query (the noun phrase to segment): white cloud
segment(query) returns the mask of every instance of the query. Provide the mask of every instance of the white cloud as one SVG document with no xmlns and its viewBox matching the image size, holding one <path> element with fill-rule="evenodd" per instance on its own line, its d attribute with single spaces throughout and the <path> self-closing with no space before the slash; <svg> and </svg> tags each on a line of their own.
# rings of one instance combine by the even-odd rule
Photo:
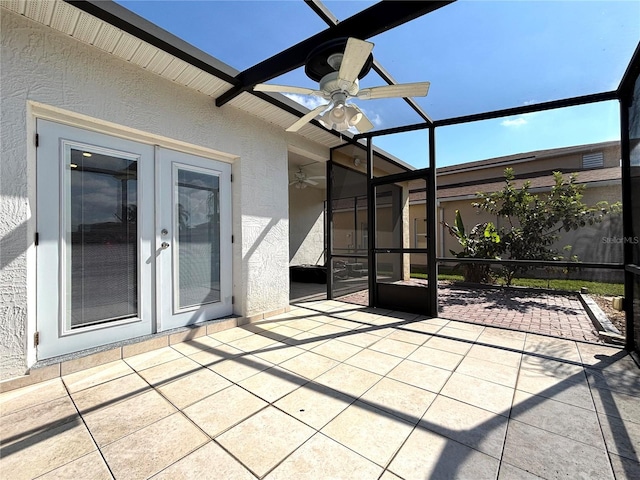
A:
<svg viewBox="0 0 640 480">
<path fill-rule="evenodd" d="M 512 127 L 517 128 L 527 124 L 527 120 L 523 117 L 519 117 L 519 118 L 503 120 L 500 124 L 503 126 L 508 127 Z"/>
<path fill-rule="evenodd" d="M 285 93 L 284 94 L 286 97 L 303 106 L 311 110 L 317 107 L 326 103 L 326 101 L 322 98 L 314 96 L 307 96 L 295 94 Z"/>
</svg>

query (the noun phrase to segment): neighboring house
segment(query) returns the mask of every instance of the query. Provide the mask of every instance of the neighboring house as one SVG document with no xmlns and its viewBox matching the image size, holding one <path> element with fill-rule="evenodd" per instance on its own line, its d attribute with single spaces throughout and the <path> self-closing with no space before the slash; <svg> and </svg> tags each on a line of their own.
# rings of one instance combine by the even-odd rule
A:
<svg viewBox="0 0 640 480">
<path fill-rule="evenodd" d="M 577 183 L 586 185 L 582 201 L 590 206 L 604 200 L 611 204 L 622 200 L 621 187 L 620 146 L 619 142 L 600 143 L 530 152 L 440 168 L 437 175 L 438 189 L 437 195 L 440 221 L 453 224 L 456 210 L 460 210 L 465 225 L 469 228 L 480 222 L 491 221 L 499 226 L 505 219 L 498 219 L 474 208 L 471 203 L 476 201 L 478 192 L 490 193 L 501 190 L 504 185 L 504 168 L 512 168 L 516 177 L 515 186 L 520 187 L 526 180 L 531 183 L 531 192 L 542 195 L 550 190 L 554 183 L 552 173 L 557 170 L 567 175 L 577 173 Z M 560 252 L 566 244 L 573 246 L 570 255 L 577 255 L 580 260 L 588 262 L 622 262 L 622 245 L 615 240 L 622 238 L 622 223 L 620 215 L 610 216 L 601 224 L 563 233 L 555 246 Z M 440 228 L 438 256 L 451 256 L 450 250 L 459 251 L 460 245 L 444 228 Z"/>
<path fill-rule="evenodd" d="M 285 310 L 289 303 L 289 212 L 286 192 L 288 156 L 294 154 L 308 163 L 327 161 L 331 148 L 344 143 L 339 134 L 309 123 L 294 135 L 283 130 L 299 118 L 291 110 L 305 110 L 279 95 L 243 93 L 220 109 L 213 100 L 232 86 L 230 81 L 238 72 L 113 3 L 100 3 L 114 13 L 113 25 L 64 2 L 1 2 L 1 42 L 2 177 L 0 181 L 0 235 L 2 239 L 0 290 L 2 294 L 1 380 L 22 375 L 36 362 L 118 341 L 125 341 L 211 319 L 233 315 L 247 321 Z M 124 23 L 135 26 L 140 35 L 127 34 Z"/>
</svg>

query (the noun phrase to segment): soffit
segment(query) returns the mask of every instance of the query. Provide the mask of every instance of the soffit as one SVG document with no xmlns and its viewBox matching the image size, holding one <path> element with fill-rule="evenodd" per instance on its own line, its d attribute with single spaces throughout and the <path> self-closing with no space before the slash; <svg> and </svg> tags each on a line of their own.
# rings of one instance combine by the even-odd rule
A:
<svg viewBox="0 0 640 480">
<path fill-rule="evenodd" d="M 22 0 L 0 0 L 0 6 L 102 50 L 180 85 L 197 91 L 214 99 L 231 88 L 232 84 L 182 60 L 136 37 L 65 2 L 53 0 L 26 1 Z M 284 129 L 296 121 L 298 117 L 249 93 L 244 93 L 232 101 L 230 105 L 274 125 Z M 311 124 L 304 127 L 298 134 L 312 141 L 328 147 L 333 147 L 344 143 L 340 138 L 324 129 Z M 285 101 L 286 97 L 275 95 Z"/>
</svg>

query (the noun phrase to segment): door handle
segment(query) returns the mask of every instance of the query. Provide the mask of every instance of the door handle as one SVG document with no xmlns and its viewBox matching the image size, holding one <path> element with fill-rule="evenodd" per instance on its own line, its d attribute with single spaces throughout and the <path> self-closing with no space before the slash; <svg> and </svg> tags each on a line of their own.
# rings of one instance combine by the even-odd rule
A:
<svg viewBox="0 0 640 480">
<path fill-rule="evenodd" d="M 162 242 L 161 247 L 162 249 L 166 249 L 171 245 L 167 242 Z"/>
</svg>

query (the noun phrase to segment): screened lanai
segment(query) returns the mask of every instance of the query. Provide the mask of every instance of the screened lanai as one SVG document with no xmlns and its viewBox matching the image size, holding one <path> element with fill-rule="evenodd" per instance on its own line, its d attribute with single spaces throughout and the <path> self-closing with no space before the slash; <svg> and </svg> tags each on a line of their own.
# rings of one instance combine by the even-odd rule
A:
<svg viewBox="0 0 640 480">
<path fill-rule="evenodd" d="M 534 286 L 564 291 L 590 288 L 603 309 L 616 297 L 625 297 L 626 320 L 617 320 L 627 348 L 637 348 L 632 310 L 634 289 L 633 148 L 637 122 L 632 103 L 637 67 L 639 28 L 637 2 L 350 2 L 281 2 L 276 9 L 245 1 L 233 7 L 218 4 L 214 15 L 231 26 L 212 33 L 207 3 L 168 4 L 161 11 L 148 2 L 117 2 L 238 69 L 232 88 L 216 97 L 219 108 L 246 91 L 300 116 L 307 112 L 282 101 L 292 100 L 312 110 L 324 102 L 313 95 L 254 91 L 256 84 L 285 85 L 317 90 L 319 80 L 308 68 L 310 53 L 338 38 L 353 37 L 376 44 L 360 79 L 361 87 L 429 81 L 428 96 L 353 101 L 371 121 L 372 130 L 330 131 L 339 138 L 327 162 L 322 259 L 326 268 L 327 298 L 336 298 L 355 292 L 371 306 L 401 307 L 429 315 L 467 315 L 445 302 L 455 296 L 483 297 L 482 306 L 500 310 L 482 285 L 455 290 L 462 271 L 474 268 L 491 272 L 490 284 L 505 284 L 501 272 Z M 551 172 L 576 173 L 588 208 L 604 200 L 608 204 L 628 207 L 606 215 L 596 228 L 576 230 L 557 239 L 544 255 L 515 254 L 508 249 L 484 258 L 479 253 L 467 258 L 449 229 L 458 211 L 469 229 L 489 221 L 501 228 L 507 220 L 472 207 L 477 192 L 489 193 L 500 189 L 505 167 L 514 169 L 516 187 L 530 181 L 534 194 L 547 195 L 552 186 Z M 258 42 L 243 33 L 247 27 L 270 41 Z M 95 2 L 76 2 L 89 11 L 99 9 Z M 301 129 L 324 128 L 317 118 Z M 551 286 L 563 279 L 574 283 Z M 224 49 L 215 41 L 224 36 Z"/>
</svg>

